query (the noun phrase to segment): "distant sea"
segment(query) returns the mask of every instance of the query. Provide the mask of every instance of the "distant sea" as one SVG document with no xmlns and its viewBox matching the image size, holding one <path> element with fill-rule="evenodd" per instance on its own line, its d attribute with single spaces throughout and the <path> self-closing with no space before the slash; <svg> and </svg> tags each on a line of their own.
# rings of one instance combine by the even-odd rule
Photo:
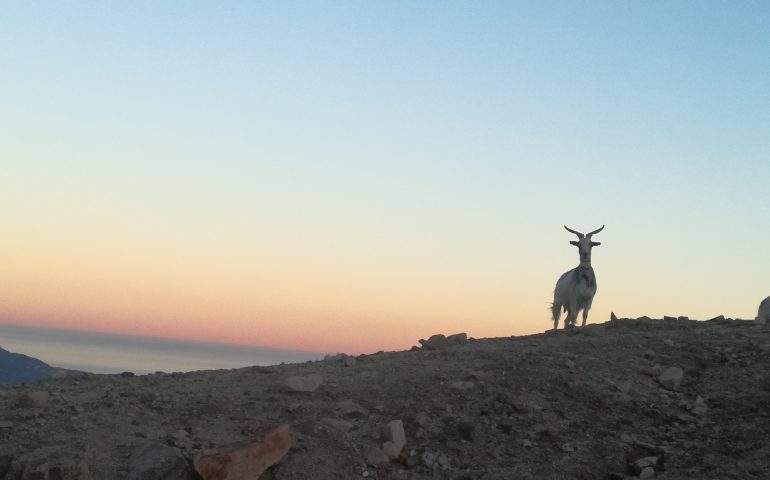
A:
<svg viewBox="0 0 770 480">
<path fill-rule="evenodd" d="M 324 358 L 322 353 L 173 340 L 145 337 L 39 328 L 0 324 L 0 347 L 12 352 L 25 354 L 39 359 L 54 367 L 97 373 L 117 373 L 130 371 L 140 375 L 160 371 L 169 373 L 202 370 L 238 368 L 257 365 L 271 365 L 283 363 L 297 363 Z"/>
</svg>

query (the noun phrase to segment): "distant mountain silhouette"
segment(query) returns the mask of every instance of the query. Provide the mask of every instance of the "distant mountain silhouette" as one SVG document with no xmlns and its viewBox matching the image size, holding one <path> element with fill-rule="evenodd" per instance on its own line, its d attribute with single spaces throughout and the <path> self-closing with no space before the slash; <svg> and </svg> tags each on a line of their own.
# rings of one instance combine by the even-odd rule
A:
<svg viewBox="0 0 770 480">
<path fill-rule="evenodd" d="M 0 384 L 10 384 L 27 383 L 48 378 L 54 376 L 59 376 L 78 375 L 83 372 L 55 368 L 40 360 L 23 354 L 9 352 L 0 347 Z"/>
</svg>

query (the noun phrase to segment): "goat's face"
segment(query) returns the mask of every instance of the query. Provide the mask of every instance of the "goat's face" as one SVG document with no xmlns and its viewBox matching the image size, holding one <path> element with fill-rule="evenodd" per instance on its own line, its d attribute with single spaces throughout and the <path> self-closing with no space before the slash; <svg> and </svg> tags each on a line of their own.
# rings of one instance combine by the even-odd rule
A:
<svg viewBox="0 0 770 480">
<path fill-rule="evenodd" d="M 591 240 L 592 235 L 600 232 L 604 227 L 604 226 L 587 234 L 580 233 L 565 226 L 564 228 L 568 231 L 577 235 L 579 239 L 578 241 L 570 241 L 570 244 L 577 246 L 579 250 L 580 262 L 582 266 L 590 266 L 591 258 L 591 251 L 592 247 L 600 245 L 600 242 L 595 242 Z"/>
<path fill-rule="evenodd" d="M 592 247 L 600 245 L 600 242 L 592 242 L 589 238 L 585 237 L 575 241 L 570 241 L 570 244 L 577 246 L 579 250 L 579 255 L 581 264 L 590 264 L 591 260 L 591 251 Z"/>
</svg>

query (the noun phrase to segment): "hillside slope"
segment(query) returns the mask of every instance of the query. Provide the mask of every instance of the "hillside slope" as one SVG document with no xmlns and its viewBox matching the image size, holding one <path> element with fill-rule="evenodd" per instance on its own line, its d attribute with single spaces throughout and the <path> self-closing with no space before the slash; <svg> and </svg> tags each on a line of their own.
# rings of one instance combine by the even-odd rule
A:
<svg viewBox="0 0 770 480">
<path fill-rule="evenodd" d="M 747 321 L 642 320 L 623 319 L 567 331 L 521 337 L 473 340 L 437 348 L 350 357 L 339 356 L 318 362 L 232 370 L 141 376 L 101 375 L 47 380 L 34 385 L 0 387 L 0 479 L 198 479 L 189 462 L 198 451 L 247 437 L 260 426 L 272 423 L 289 423 L 294 445 L 282 462 L 266 471 L 260 479 L 621 479 L 625 478 L 706 479 L 770 479 L 770 330 Z M 382 461 L 376 454 L 387 439 L 382 429 L 392 420 L 403 420 L 407 444 L 396 459 Z M 324 383 L 314 391 L 298 392 L 286 385 L 287 377 L 320 374 Z"/>
<path fill-rule="evenodd" d="M 51 366 L 40 360 L 29 356 L 17 353 L 12 353 L 0 347 L 0 384 L 13 384 L 18 383 L 31 382 L 42 379 L 48 378 L 50 373 L 53 369 Z"/>
</svg>

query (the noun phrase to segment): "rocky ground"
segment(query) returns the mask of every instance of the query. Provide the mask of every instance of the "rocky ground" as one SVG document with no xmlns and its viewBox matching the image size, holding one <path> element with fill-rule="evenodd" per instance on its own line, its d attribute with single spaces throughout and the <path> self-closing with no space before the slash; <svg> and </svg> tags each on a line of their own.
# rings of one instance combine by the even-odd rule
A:
<svg viewBox="0 0 770 480">
<path fill-rule="evenodd" d="M 341 356 L 300 364 L 178 374 L 130 375 L 89 375 L 0 388 L 0 479 L 27 480 L 89 479 L 176 480 L 199 478 L 191 463 L 200 451 L 251 438 L 264 424 L 287 424 L 293 442 L 287 454 L 258 478 L 272 480 L 303 479 L 599 479 L 653 478 L 668 479 L 770 479 L 770 329 L 752 322 L 719 318 L 702 322 L 673 319 L 622 319 L 556 333 L 497 339 L 441 341 L 439 337 L 418 350 L 351 357 Z"/>
</svg>

